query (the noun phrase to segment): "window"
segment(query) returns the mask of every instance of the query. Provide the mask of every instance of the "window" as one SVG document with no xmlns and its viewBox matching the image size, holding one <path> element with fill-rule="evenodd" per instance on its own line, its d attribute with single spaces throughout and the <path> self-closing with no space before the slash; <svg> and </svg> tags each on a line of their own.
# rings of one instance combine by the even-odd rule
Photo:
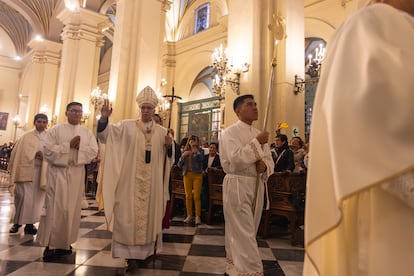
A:
<svg viewBox="0 0 414 276">
<path fill-rule="evenodd" d="M 195 10 L 194 23 L 194 34 L 196 34 L 209 28 L 210 10 L 210 3 L 207 3 L 200 6 Z"/>
</svg>

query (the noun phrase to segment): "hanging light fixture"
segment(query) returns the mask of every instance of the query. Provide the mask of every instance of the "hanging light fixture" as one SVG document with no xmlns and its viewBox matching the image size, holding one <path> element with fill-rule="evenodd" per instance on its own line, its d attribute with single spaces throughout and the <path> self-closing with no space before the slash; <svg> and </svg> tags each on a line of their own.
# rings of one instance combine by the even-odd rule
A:
<svg viewBox="0 0 414 276">
<path fill-rule="evenodd" d="M 104 102 L 104 100 L 108 99 L 108 95 L 106 93 L 102 93 L 102 90 L 101 90 L 98 85 L 96 88 L 91 91 L 90 98 L 90 102 L 94 107 L 95 105 L 95 110 L 101 106 Z"/>
<path fill-rule="evenodd" d="M 212 66 L 211 64 L 212 71 L 211 75 L 214 93 L 218 96 L 223 99 L 225 98 L 225 91 L 226 85 L 229 85 L 236 94 L 240 94 L 239 87 L 240 89 L 240 76 L 242 72 L 247 72 L 249 67 L 248 63 L 245 63 L 238 68 L 233 68 L 233 65 L 229 57 L 227 48 L 223 48 L 222 43 L 220 46 L 214 49 L 212 56 Z"/>
</svg>

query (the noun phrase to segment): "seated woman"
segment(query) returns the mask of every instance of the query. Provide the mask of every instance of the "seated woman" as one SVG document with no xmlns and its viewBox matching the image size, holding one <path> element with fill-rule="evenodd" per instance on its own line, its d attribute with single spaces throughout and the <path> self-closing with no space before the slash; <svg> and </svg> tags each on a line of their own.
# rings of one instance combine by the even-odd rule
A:
<svg viewBox="0 0 414 276">
<path fill-rule="evenodd" d="M 178 164 L 183 170 L 183 178 L 186 200 L 186 206 L 187 216 L 184 222 L 189 223 L 193 221 L 193 212 L 192 208 L 193 204 L 193 196 L 194 198 L 195 212 L 196 216 L 195 221 L 196 225 L 201 224 L 201 201 L 200 194 L 201 194 L 203 166 L 204 151 L 200 148 L 199 143 L 200 142 L 198 136 L 192 135 L 188 140 L 187 144 L 185 147 Z"/>
</svg>

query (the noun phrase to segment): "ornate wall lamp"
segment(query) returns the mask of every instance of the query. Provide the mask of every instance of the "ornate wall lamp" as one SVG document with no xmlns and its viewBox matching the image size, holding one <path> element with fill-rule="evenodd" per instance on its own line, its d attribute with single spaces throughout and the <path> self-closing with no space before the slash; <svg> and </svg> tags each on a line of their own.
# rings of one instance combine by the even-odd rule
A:
<svg viewBox="0 0 414 276">
<path fill-rule="evenodd" d="M 247 62 L 240 66 L 240 68 L 234 68 L 232 62 L 229 62 L 228 52 L 227 48 L 223 49 L 223 45 L 222 44 L 214 50 L 212 56 L 212 71 L 211 76 L 213 84 L 213 89 L 216 95 L 224 99 L 225 97 L 225 91 L 226 85 L 229 85 L 238 96 L 240 93 L 240 79 L 241 73 L 247 72 L 249 69 L 249 65 Z"/>
<path fill-rule="evenodd" d="M 322 64 L 325 56 L 326 50 L 323 43 L 322 43 L 318 45 L 320 46 L 314 49 L 315 55 L 315 57 L 311 54 L 308 55 L 308 63 L 306 66 L 306 73 L 304 73 L 310 77 L 307 79 L 300 78 L 298 75 L 295 75 L 294 90 L 294 94 L 296 95 L 299 93 L 303 93 L 305 89 L 305 85 L 309 83 L 317 83 L 319 79 L 322 67 Z"/>
</svg>

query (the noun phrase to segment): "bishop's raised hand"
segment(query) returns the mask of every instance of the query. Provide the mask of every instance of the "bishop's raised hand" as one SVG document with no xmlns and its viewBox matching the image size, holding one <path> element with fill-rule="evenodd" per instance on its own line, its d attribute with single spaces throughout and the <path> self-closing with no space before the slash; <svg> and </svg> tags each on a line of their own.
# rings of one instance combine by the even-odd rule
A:
<svg viewBox="0 0 414 276">
<path fill-rule="evenodd" d="M 104 119 L 108 118 L 112 113 L 112 107 L 108 99 L 105 99 L 101 109 L 101 118 Z"/>
</svg>

